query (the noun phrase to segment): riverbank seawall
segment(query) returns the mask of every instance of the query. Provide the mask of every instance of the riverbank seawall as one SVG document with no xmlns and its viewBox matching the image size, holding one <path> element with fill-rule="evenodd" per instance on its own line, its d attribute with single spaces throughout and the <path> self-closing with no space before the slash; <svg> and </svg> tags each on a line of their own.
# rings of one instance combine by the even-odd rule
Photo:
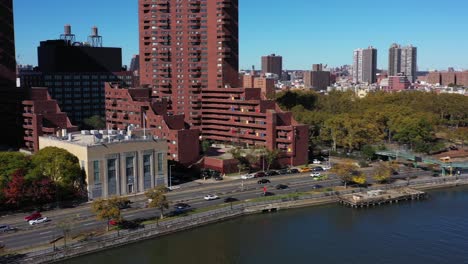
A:
<svg viewBox="0 0 468 264">
<path fill-rule="evenodd" d="M 294 196 L 293 194 L 288 197 L 268 197 L 268 200 L 253 202 L 247 202 L 210 211 L 184 216 L 154 224 L 146 225 L 139 229 L 133 230 L 122 230 L 69 245 L 65 248 L 60 248 L 50 249 L 28 253 L 24 255 L 13 256 L 7 263 L 52 263 L 116 247 L 182 231 L 247 215 L 265 212 L 271 212 L 288 209 L 295 208 L 337 203 L 340 195 L 356 193 L 363 191 L 381 189 L 391 189 L 405 187 L 409 186 L 414 189 L 423 190 L 460 186 L 468 184 L 468 176 L 462 176 L 458 178 L 450 177 L 416 180 L 409 182 L 382 185 L 369 188 L 361 188 L 349 189 L 337 192 L 326 192 L 310 195 L 302 195 Z"/>
</svg>

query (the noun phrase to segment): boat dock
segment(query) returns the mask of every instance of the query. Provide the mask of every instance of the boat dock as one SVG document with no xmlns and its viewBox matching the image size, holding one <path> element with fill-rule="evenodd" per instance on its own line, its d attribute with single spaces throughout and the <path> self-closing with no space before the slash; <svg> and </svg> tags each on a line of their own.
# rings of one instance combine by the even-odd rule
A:
<svg viewBox="0 0 468 264">
<path fill-rule="evenodd" d="M 346 195 L 339 197 L 339 202 L 344 205 L 353 208 L 361 208 L 381 205 L 388 204 L 397 203 L 401 201 L 418 200 L 427 198 L 427 193 L 413 189 L 409 188 L 399 188 L 401 189 L 383 190 L 376 190 Z"/>
</svg>

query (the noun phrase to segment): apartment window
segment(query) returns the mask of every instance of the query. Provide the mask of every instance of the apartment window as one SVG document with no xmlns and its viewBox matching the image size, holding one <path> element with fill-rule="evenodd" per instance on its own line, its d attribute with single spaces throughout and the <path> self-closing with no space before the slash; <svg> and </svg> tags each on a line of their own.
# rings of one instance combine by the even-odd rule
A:
<svg viewBox="0 0 468 264">
<path fill-rule="evenodd" d="M 151 188 L 151 159 L 152 155 L 150 154 L 148 154 L 143 156 L 143 170 L 144 184 L 144 188 L 145 190 Z"/>
<path fill-rule="evenodd" d="M 107 161 L 107 165 L 108 185 L 108 194 L 111 195 L 115 195 L 117 191 L 117 184 L 116 177 L 117 179 L 116 163 L 116 159 L 108 159 Z"/>
<path fill-rule="evenodd" d="M 94 180 L 94 184 L 99 184 L 100 182 L 100 165 L 99 161 L 93 161 Z"/>
</svg>

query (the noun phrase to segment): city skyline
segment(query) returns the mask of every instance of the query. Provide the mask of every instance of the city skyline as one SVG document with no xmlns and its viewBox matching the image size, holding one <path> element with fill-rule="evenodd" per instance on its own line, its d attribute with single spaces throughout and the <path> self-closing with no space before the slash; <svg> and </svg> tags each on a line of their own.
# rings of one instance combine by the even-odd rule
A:
<svg viewBox="0 0 468 264">
<path fill-rule="evenodd" d="M 418 47 L 418 62 L 419 70 L 445 69 L 452 66 L 459 70 L 468 68 L 468 55 L 462 51 L 468 44 L 468 39 L 459 36 L 455 41 L 451 41 L 454 32 L 462 31 L 464 24 L 461 5 L 453 0 L 447 0 L 454 3 L 452 8 L 448 3 L 436 10 L 410 3 L 408 8 L 418 8 L 418 12 L 410 12 L 399 14 L 397 22 L 393 21 L 390 12 L 394 7 L 377 4 L 364 8 L 368 0 L 350 3 L 327 3 L 321 0 L 313 1 L 295 0 L 296 5 L 282 6 L 268 5 L 266 0 L 250 1 L 240 0 L 240 69 L 250 69 L 251 65 L 260 68 L 261 56 L 276 53 L 284 58 L 284 69 L 309 69 L 313 63 L 321 62 L 330 66 L 350 65 L 352 61 L 351 51 L 359 47 L 374 46 L 379 50 L 378 65 L 379 69 L 388 69 L 388 48 L 394 42 Z M 136 0 L 110 5 L 105 0 L 97 3 L 86 0 L 78 2 L 57 3 L 53 1 L 30 2 L 23 0 L 16 0 L 15 5 L 15 16 L 17 47 L 17 56 L 20 64 L 30 64 L 37 65 L 36 50 L 40 40 L 57 38 L 63 29 L 64 24 L 71 23 L 78 40 L 86 41 L 93 25 L 98 26 L 104 38 L 104 46 L 123 47 L 123 63 L 128 65 L 133 55 L 138 54 L 138 24 Z M 412 19 L 413 27 L 419 29 L 412 32 L 407 30 L 408 19 Z M 359 19 L 351 18 L 356 8 L 362 8 Z M 445 13 L 450 13 L 452 17 L 431 22 L 430 17 L 444 18 Z M 70 12 L 83 15 L 71 16 Z M 268 12 L 260 12 L 268 6 Z M 359 30 L 365 26 L 367 30 Z M 285 12 L 291 13 L 286 17 Z M 438 32 L 437 35 L 429 32 Z"/>
</svg>

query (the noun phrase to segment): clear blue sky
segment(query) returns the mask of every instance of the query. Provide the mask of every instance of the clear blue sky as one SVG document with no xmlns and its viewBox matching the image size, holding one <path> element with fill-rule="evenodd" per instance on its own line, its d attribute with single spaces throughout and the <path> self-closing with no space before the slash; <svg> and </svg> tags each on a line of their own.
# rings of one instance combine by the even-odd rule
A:
<svg viewBox="0 0 468 264">
<path fill-rule="evenodd" d="M 427 0 L 423 1 L 403 0 L 382 1 L 368 0 L 355 0 L 351 1 L 337 0 L 240 0 L 240 64 L 243 69 L 255 64 L 258 69 L 260 62 L 260 56 L 275 53 L 283 56 L 285 69 L 309 69 L 313 63 L 322 63 L 334 66 L 352 63 L 352 50 L 372 45 L 378 49 L 379 68 L 387 68 L 388 47 L 393 43 L 412 44 L 418 47 L 419 70 L 436 69 L 443 69 L 451 66 L 462 69 L 468 69 L 468 21 L 466 17 L 468 9 L 468 2 L 460 0 Z M 14 0 L 17 53 L 20 57 L 20 63 L 37 65 L 36 48 L 41 40 L 57 38 L 62 31 L 64 24 L 71 23 L 78 40 L 86 40 L 93 25 L 98 26 L 103 37 L 105 46 L 123 47 L 123 64 L 128 64 L 132 55 L 138 53 L 137 0 Z"/>
</svg>

